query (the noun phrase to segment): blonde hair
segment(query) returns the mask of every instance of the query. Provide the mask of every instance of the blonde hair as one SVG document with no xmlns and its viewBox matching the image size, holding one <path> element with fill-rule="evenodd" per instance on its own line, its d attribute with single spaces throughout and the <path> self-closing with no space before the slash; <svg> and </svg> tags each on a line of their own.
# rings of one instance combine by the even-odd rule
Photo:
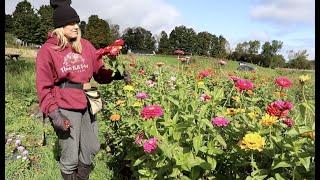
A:
<svg viewBox="0 0 320 180">
<path fill-rule="evenodd" d="M 56 35 L 59 41 L 56 47 L 54 48 L 61 51 L 65 49 L 68 43 L 68 40 L 66 36 L 65 38 L 63 27 L 59 27 L 61 28 L 57 28 L 52 31 L 52 35 Z M 82 52 L 82 46 L 80 41 L 81 39 L 81 31 L 79 27 L 78 31 L 78 35 L 77 37 L 74 41 L 70 41 L 72 47 L 77 53 L 81 54 Z"/>
</svg>

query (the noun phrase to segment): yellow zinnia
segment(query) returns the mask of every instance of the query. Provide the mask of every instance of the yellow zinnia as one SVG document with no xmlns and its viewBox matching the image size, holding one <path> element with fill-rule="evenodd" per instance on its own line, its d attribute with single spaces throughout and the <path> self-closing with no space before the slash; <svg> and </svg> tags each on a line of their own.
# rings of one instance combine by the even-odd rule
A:
<svg viewBox="0 0 320 180">
<path fill-rule="evenodd" d="M 199 87 L 204 86 L 204 82 L 203 81 L 199 81 L 198 84 L 198 86 L 201 86 Z"/>
<path fill-rule="evenodd" d="M 232 96 L 231 98 L 237 102 L 239 103 L 240 101 L 240 97 L 238 96 Z"/>
<path fill-rule="evenodd" d="M 227 108 L 227 113 L 225 114 L 230 115 L 231 115 L 231 116 L 236 114 L 236 110 L 233 108 Z"/>
<path fill-rule="evenodd" d="M 130 85 L 125 85 L 123 88 L 123 90 L 130 91 L 134 91 L 134 87 Z"/>
<path fill-rule="evenodd" d="M 248 135 L 247 133 L 239 143 L 239 145 L 241 149 L 250 150 L 255 150 L 262 151 L 265 144 L 265 140 L 257 133 L 249 133 Z"/>
<path fill-rule="evenodd" d="M 256 112 L 249 112 L 248 114 L 249 118 L 253 120 L 257 118 L 256 117 L 258 116 L 258 113 Z"/>
<path fill-rule="evenodd" d="M 265 126 L 271 126 L 276 123 L 277 117 L 275 116 L 270 116 L 269 114 L 265 114 L 262 118 L 262 119 L 261 123 Z"/>
<path fill-rule="evenodd" d="M 304 83 L 310 80 L 312 78 L 308 75 L 303 75 L 299 76 L 299 81 L 302 83 Z"/>
<path fill-rule="evenodd" d="M 135 107 L 139 107 L 143 105 L 141 102 L 137 101 L 131 106 Z"/>
<path fill-rule="evenodd" d="M 112 121 L 119 121 L 121 116 L 118 114 L 114 114 L 112 115 L 111 115 L 109 119 Z"/>
</svg>

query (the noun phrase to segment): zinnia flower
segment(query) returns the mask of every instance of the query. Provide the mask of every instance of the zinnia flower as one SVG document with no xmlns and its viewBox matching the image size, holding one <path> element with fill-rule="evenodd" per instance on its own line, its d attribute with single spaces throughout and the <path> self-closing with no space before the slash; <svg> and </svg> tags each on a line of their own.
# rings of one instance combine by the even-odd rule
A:
<svg viewBox="0 0 320 180">
<path fill-rule="evenodd" d="M 141 93 L 137 93 L 136 98 L 139 99 L 147 99 L 148 98 L 148 94 L 143 92 L 139 92 Z"/>
<path fill-rule="evenodd" d="M 123 88 L 123 90 L 130 91 L 134 91 L 134 87 L 130 85 L 125 85 Z"/>
<path fill-rule="evenodd" d="M 208 77 L 212 75 L 212 71 L 210 70 L 206 70 L 199 72 L 198 76 L 199 78 L 200 79 L 204 79 L 202 78 Z"/>
<path fill-rule="evenodd" d="M 246 134 L 240 142 L 239 145 L 241 149 L 250 150 L 255 150 L 262 151 L 265 144 L 265 140 L 257 133 L 248 133 L 250 134 Z"/>
<path fill-rule="evenodd" d="M 302 84 L 310 80 L 312 78 L 308 75 L 301 75 L 300 77 L 299 75 L 299 80 L 301 84 Z"/>
<path fill-rule="evenodd" d="M 141 116 L 145 119 L 149 119 L 159 117 L 163 115 L 163 111 L 161 107 L 162 106 L 156 105 L 149 105 L 145 107 L 144 107 L 141 112 Z"/>
<path fill-rule="evenodd" d="M 235 85 L 238 90 L 238 91 L 249 90 L 253 89 L 253 83 L 248 80 L 244 79 L 238 79 L 235 83 Z"/>
<path fill-rule="evenodd" d="M 291 119 L 289 118 L 287 118 L 283 120 L 283 123 L 287 125 L 287 127 L 291 127 L 294 126 L 295 122 Z"/>
<path fill-rule="evenodd" d="M 221 64 L 222 66 L 227 64 L 226 61 L 220 60 L 219 62 L 220 66 Z"/>
<path fill-rule="evenodd" d="M 213 117 L 211 121 L 212 125 L 220 127 L 222 126 L 226 126 L 230 123 L 229 122 L 226 118 L 220 117 L 215 117 L 214 119 Z"/>
<path fill-rule="evenodd" d="M 282 88 L 290 88 L 292 85 L 292 83 L 288 78 L 284 77 L 278 77 L 277 79 L 276 77 L 275 83 Z"/>
<path fill-rule="evenodd" d="M 162 62 L 158 62 L 155 64 L 159 67 L 163 67 L 165 64 Z"/>
<path fill-rule="evenodd" d="M 148 140 L 145 141 L 143 145 L 144 151 L 144 152 L 148 153 L 152 153 L 156 151 L 157 147 L 157 140 L 154 136 L 154 138 L 152 138 Z"/>
<path fill-rule="evenodd" d="M 137 134 L 135 138 L 135 144 L 140 145 L 142 145 L 142 142 L 144 138 L 144 134 L 145 133 L 141 132 Z"/>
<path fill-rule="evenodd" d="M 271 126 L 276 123 L 277 117 L 278 116 L 270 116 L 269 114 L 265 114 L 262 118 L 262 119 L 261 123 L 265 126 Z"/>
<path fill-rule="evenodd" d="M 309 132 L 305 132 L 300 135 L 303 137 L 308 137 L 314 140 L 315 138 L 315 132 L 313 131 L 307 131 Z"/>
<path fill-rule="evenodd" d="M 113 121 L 119 121 L 121 116 L 118 114 L 114 114 L 110 116 L 110 120 Z"/>
<path fill-rule="evenodd" d="M 287 101 L 283 101 L 277 100 L 279 101 L 272 102 L 272 103 L 268 105 L 266 109 L 268 114 L 274 116 L 282 117 L 286 117 L 288 115 L 289 109 L 290 111 L 293 107 L 292 103 Z"/>
<path fill-rule="evenodd" d="M 231 75 L 229 76 L 231 79 L 232 80 L 235 82 L 236 82 L 240 79 L 242 79 L 236 76 Z"/>
<path fill-rule="evenodd" d="M 149 87 L 153 87 L 157 84 L 153 81 L 151 80 L 147 80 L 149 81 L 146 81 L 146 85 Z"/>
<path fill-rule="evenodd" d="M 210 95 L 202 94 L 201 93 L 200 100 L 206 102 L 210 100 L 211 100 L 212 97 Z"/>
</svg>

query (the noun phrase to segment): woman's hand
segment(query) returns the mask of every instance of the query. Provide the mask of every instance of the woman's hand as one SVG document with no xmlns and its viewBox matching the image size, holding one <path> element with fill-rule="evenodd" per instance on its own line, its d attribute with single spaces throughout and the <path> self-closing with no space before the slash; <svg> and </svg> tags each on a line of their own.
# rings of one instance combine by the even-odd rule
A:
<svg viewBox="0 0 320 180">
<path fill-rule="evenodd" d="M 58 109 L 54 111 L 49 114 L 50 119 L 51 117 L 52 123 L 53 125 L 56 130 L 64 131 L 68 131 L 70 127 L 72 127 L 70 122 L 69 119 L 62 114 L 59 109 Z"/>
</svg>

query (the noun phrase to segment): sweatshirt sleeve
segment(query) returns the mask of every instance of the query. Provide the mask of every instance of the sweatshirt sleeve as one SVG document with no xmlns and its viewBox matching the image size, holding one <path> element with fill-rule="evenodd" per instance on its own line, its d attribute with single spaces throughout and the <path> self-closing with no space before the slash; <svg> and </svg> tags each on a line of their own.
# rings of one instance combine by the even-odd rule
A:
<svg viewBox="0 0 320 180">
<path fill-rule="evenodd" d="M 103 62 L 103 59 L 99 57 L 96 53 L 96 50 L 91 43 L 89 43 L 89 47 L 92 54 L 93 60 L 93 76 L 95 81 L 101 84 L 107 84 L 112 82 L 113 78 L 112 76 L 113 72 L 111 69 L 106 69 Z"/>
<path fill-rule="evenodd" d="M 44 48 L 40 49 L 37 55 L 36 62 L 36 88 L 39 101 L 39 105 L 42 112 L 46 115 L 47 115 L 57 109 L 58 109 L 57 101 L 55 99 L 53 91 L 54 87 L 54 79 L 52 69 L 53 63 L 52 65 L 50 60 L 51 56 L 48 50 Z"/>
</svg>

